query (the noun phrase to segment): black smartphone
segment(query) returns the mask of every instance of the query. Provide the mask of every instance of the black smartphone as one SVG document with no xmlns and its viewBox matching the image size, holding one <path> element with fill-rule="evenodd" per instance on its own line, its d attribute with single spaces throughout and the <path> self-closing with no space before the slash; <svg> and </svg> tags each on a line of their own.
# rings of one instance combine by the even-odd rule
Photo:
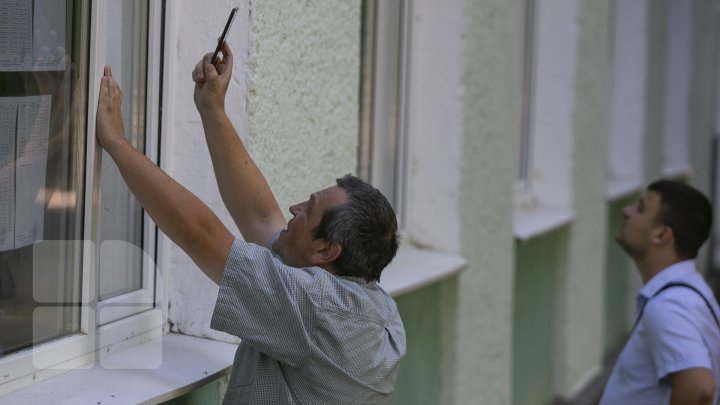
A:
<svg viewBox="0 0 720 405">
<path fill-rule="evenodd" d="M 228 33 L 234 19 L 239 8 L 240 7 L 236 7 L 232 9 L 219 41 L 211 59 L 210 64 L 215 65 L 223 43 L 226 39 Z"/>
</svg>

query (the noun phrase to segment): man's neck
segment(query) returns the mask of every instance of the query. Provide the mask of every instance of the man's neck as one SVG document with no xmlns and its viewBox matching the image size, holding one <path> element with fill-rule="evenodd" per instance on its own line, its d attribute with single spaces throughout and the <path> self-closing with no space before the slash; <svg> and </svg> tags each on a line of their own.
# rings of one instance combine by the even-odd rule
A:
<svg viewBox="0 0 720 405">
<path fill-rule="evenodd" d="M 643 257 L 633 258 L 644 284 L 646 284 L 656 275 L 666 268 L 683 260 L 673 253 L 671 254 L 650 254 Z"/>
</svg>

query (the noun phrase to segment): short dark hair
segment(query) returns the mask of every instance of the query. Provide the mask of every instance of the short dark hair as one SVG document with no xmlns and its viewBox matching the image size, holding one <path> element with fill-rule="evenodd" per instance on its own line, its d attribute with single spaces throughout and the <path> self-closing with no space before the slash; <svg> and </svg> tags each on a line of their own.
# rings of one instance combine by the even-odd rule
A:
<svg viewBox="0 0 720 405">
<path fill-rule="evenodd" d="M 661 198 L 661 208 L 656 221 L 672 229 L 675 241 L 674 246 L 678 255 L 685 259 L 691 259 L 696 257 L 699 249 L 709 236 L 712 224 L 712 205 L 705 195 L 696 189 L 686 184 L 670 180 L 659 180 L 649 185 L 647 189 L 658 193 Z"/>
<path fill-rule="evenodd" d="M 357 177 L 348 174 L 341 178 L 336 179 L 337 185 L 347 193 L 348 197 L 347 203 L 326 210 L 319 225 L 313 230 L 313 237 L 339 244 L 342 248 L 341 255 L 332 263 L 337 275 L 359 277 L 369 281 L 379 281 L 381 273 L 394 257 L 399 245 L 399 238 L 396 214 L 388 201 L 381 192 Z"/>
</svg>

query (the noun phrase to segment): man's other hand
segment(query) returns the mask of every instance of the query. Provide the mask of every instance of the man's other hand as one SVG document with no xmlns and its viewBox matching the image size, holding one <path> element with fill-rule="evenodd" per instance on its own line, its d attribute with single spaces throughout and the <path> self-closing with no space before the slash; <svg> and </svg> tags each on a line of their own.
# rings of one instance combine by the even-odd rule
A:
<svg viewBox="0 0 720 405">
<path fill-rule="evenodd" d="M 118 84 L 112 76 L 112 72 L 110 66 L 105 66 L 103 78 L 101 80 L 98 106 L 96 116 L 96 135 L 102 147 L 109 151 L 116 144 L 122 142 L 127 142 L 124 133 L 124 128 L 121 109 L 122 103 L 122 92 Z"/>
<path fill-rule="evenodd" d="M 197 109 L 202 113 L 206 111 L 223 111 L 225 97 L 232 73 L 233 63 L 233 54 L 226 40 L 222 45 L 222 59 L 213 66 L 210 62 L 213 53 L 206 54 L 196 65 L 192 73 L 192 78 L 195 83 L 194 95 L 194 99 Z"/>
</svg>

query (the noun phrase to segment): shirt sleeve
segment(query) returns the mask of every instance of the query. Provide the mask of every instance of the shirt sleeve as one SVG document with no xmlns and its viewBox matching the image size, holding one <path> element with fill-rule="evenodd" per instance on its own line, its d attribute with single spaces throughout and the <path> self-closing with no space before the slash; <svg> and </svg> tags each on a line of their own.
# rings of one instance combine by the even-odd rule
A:
<svg viewBox="0 0 720 405">
<path fill-rule="evenodd" d="M 710 353 L 703 338 L 699 321 L 703 315 L 702 311 L 706 310 L 704 302 L 692 290 L 667 297 L 658 297 L 649 304 L 645 310 L 644 319 L 644 338 L 648 346 L 655 368 L 658 381 L 662 384 L 669 384 L 669 375 L 676 372 L 691 368 L 703 368 L 712 369 Z"/>
<path fill-rule="evenodd" d="M 217 301 L 211 323 L 211 328 L 240 337 L 243 341 L 272 358 L 292 366 L 299 366 L 309 355 L 310 334 L 314 321 L 312 307 L 317 303 L 316 294 L 319 290 L 320 279 L 315 268 L 302 269 L 286 266 L 268 249 L 236 239 L 229 253 L 220 285 Z"/>
</svg>

